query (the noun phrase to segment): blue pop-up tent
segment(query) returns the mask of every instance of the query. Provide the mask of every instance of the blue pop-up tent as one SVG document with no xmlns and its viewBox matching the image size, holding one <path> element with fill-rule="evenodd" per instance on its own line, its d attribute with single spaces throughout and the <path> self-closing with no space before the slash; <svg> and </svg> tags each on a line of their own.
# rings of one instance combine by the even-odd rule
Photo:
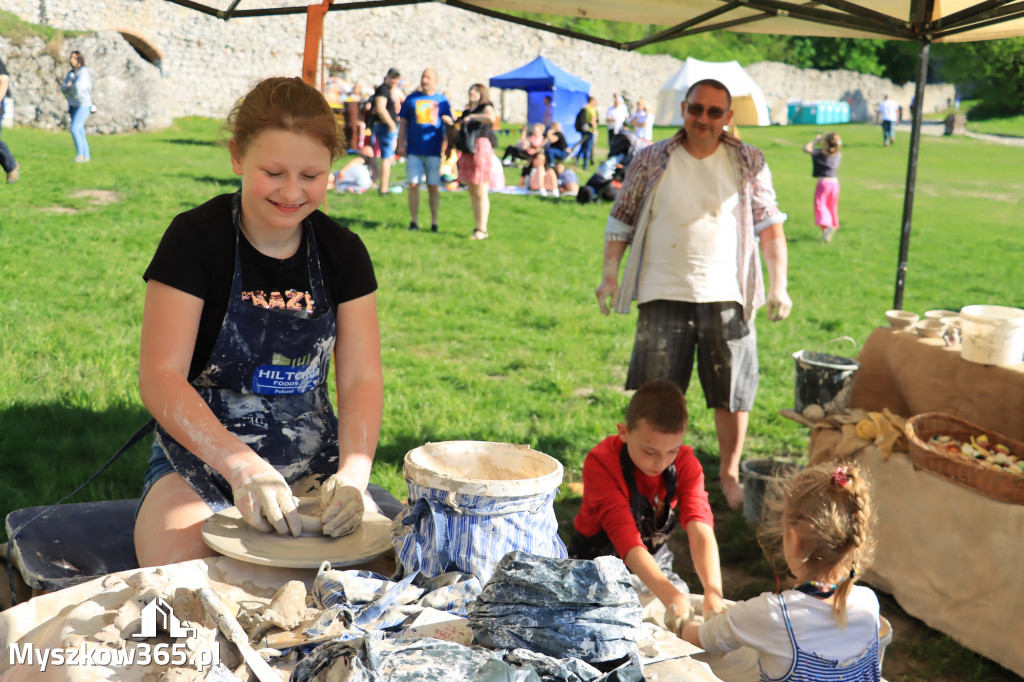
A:
<svg viewBox="0 0 1024 682">
<path fill-rule="evenodd" d="M 569 145 L 573 145 L 580 140 L 581 136 L 575 129 L 574 124 L 577 113 L 586 104 L 590 89 L 590 83 L 568 73 L 543 56 L 539 56 L 535 60 L 512 71 L 490 78 L 489 86 L 505 89 L 520 89 L 526 91 L 528 97 L 527 124 L 543 122 L 545 96 L 551 96 L 554 107 L 554 119 L 562 124 L 563 133 Z"/>
</svg>

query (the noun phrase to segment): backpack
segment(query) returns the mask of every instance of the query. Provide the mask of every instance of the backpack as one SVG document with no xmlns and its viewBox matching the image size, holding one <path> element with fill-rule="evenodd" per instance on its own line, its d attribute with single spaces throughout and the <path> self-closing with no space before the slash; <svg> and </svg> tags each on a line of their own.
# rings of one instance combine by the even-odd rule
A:
<svg viewBox="0 0 1024 682">
<path fill-rule="evenodd" d="M 585 107 L 580 109 L 575 118 L 574 127 L 576 131 L 580 133 L 589 132 L 589 125 L 586 108 Z"/>
</svg>

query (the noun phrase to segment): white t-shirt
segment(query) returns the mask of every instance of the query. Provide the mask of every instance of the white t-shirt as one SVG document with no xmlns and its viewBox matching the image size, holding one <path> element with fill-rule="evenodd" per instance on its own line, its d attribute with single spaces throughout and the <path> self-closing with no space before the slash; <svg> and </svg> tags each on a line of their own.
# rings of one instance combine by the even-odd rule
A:
<svg viewBox="0 0 1024 682">
<path fill-rule="evenodd" d="M 794 590 L 787 590 L 782 593 L 797 644 L 802 650 L 815 653 L 829 659 L 843 661 L 859 658 L 872 643 L 880 625 L 878 596 L 869 588 L 856 584 L 851 590 L 847 602 L 847 626 L 842 630 L 834 619 L 831 605 L 820 599 Z M 789 671 L 795 656 L 779 601 L 779 594 L 764 593 L 759 596 L 736 604 L 721 615 L 712 618 L 700 626 L 699 634 L 702 647 L 712 655 L 722 655 L 743 646 L 758 650 L 760 663 L 764 673 L 773 678 L 780 678 Z"/>
<path fill-rule="evenodd" d="M 899 117 L 899 105 L 892 100 L 886 99 L 881 102 L 878 107 L 879 112 L 883 121 L 897 121 Z"/>
<path fill-rule="evenodd" d="M 606 123 L 611 133 L 615 134 L 619 133 L 628 116 L 628 110 L 624 104 L 610 106 L 606 113 Z"/>
<path fill-rule="evenodd" d="M 732 158 L 722 144 L 713 154 L 703 159 L 694 158 L 682 145 L 674 149 L 652 200 L 652 214 L 644 245 L 644 264 L 640 274 L 637 303 L 659 300 L 698 302 L 732 301 L 742 302 L 737 274 L 737 225 L 735 210 L 739 200 L 737 174 Z"/>
</svg>

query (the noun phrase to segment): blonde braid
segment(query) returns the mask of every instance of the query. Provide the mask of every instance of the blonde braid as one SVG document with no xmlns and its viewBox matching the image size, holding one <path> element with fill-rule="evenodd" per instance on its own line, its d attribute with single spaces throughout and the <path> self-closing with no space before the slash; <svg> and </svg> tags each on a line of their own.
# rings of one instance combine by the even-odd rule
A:
<svg viewBox="0 0 1024 682">
<path fill-rule="evenodd" d="M 864 570 L 870 563 L 872 551 L 872 535 L 871 530 L 872 516 L 869 486 L 857 468 L 853 467 L 842 467 L 847 483 L 834 486 L 840 494 L 845 493 L 847 500 L 845 507 L 850 515 L 849 533 L 851 565 L 849 577 L 841 582 L 837 588 L 833 604 L 833 613 L 839 626 L 845 627 L 847 599 L 860 571 Z"/>
</svg>

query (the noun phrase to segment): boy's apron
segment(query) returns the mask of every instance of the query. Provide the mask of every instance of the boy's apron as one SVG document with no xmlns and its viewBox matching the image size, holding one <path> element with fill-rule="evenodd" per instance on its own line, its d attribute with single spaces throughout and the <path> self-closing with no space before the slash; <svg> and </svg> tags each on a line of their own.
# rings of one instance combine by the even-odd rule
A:
<svg viewBox="0 0 1024 682">
<path fill-rule="evenodd" d="M 670 465 L 662 474 L 666 490 L 666 495 L 657 508 L 647 499 L 639 493 L 635 477 L 635 467 L 629 456 L 627 445 L 623 444 L 620 453 L 620 463 L 626 484 L 630 493 L 630 510 L 646 548 L 652 555 L 666 541 L 677 525 L 677 512 L 669 503 L 676 495 L 677 475 L 674 464 Z M 591 559 L 598 556 L 609 555 L 615 556 L 616 552 L 606 532 L 603 530 L 587 538 L 574 529 L 570 556 L 581 559 Z"/>
<path fill-rule="evenodd" d="M 242 279 L 240 253 L 240 195 L 235 194 L 232 211 L 236 242 L 233 280 L 225 317 L 212 352 L 201 374 L 191 383 L 221 423 L 292 483 L 312 472 L 326 476 L 338 471 L 337 425 L 326 387 L 330 360 L 335 347 L 336 321 L 327 299 L 312 222 L 307 219 L 303 224 L 312 297 L 325 308 L 310 317 L 299 317 L 285 312 L 259 307 L 242 300 Z M 215 512 L 234 505 L 230 486 L 221 475 L 174 440 L 159 424 L 154 438 L 176 470 Z"/>
</svg>

